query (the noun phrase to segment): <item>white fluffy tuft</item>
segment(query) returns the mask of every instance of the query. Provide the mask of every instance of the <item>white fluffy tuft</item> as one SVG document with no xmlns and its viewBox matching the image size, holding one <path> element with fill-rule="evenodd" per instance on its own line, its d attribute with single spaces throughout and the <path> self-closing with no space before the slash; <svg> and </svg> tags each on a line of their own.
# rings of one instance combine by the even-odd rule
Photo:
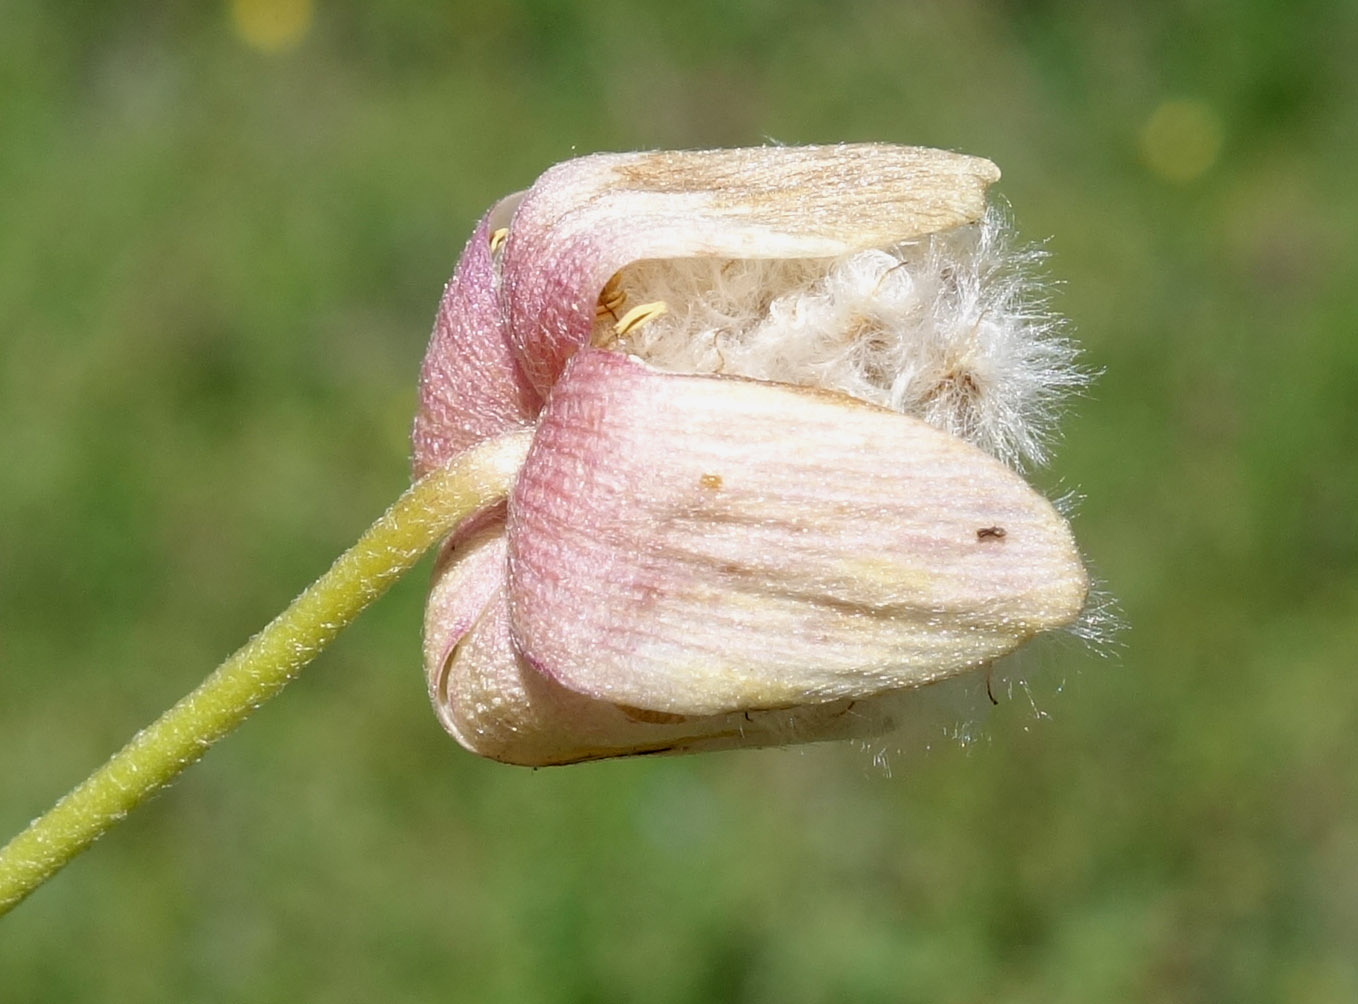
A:
<svg viewBox="0 0 1358 1004">
<path fill-rule="evenodd" d="M 764 260 L 702 258 L 640 261 L 623 269 L 609 286 L 594 342 L 638 356 L 655 367 L 675 372 L 732 375 L 832 390 L 918 417 L 975 444 L 1012 465 L 1044 462 L 1065 395 L 1084 386 L 1090 376 L 1076 365 L 1077 348 L 1066 334 L 1066 321 L 1051 312 L 1038 268 L 1047 255 L 1040 247 L 1014 245 L 1007 215 L 992 207 L 981 222 L 887 248 L 863 251 L 835 259 Z M 669 311 L 618 335 L 613 321 L 635 305 L 663 300 Z"/>
</svg>

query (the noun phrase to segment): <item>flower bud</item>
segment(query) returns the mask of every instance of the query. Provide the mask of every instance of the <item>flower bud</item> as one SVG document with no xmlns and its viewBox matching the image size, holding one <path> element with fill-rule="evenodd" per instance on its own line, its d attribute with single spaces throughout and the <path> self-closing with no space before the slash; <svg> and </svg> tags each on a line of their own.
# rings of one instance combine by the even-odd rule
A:
<svg viewBox="0 0 1358 1004">
<path fill-rule="evenodd" d="M 1024 459 L 1041 461 L 1062 392 L 1082 383 L 1071 346 L 1027 275 L 1035 254 L 1010 249 L 1000 215 L 986 211 L 985 190 L 1000 174 L 988 161 L 938 151 L 877 145 L 589 156 L 551 168 L 527 193 L 501 201 L 478 226 L 446 291 L 424 367 L 414 437 L 416 473 L 428 471 L 480 439 L 532 425 L 534 442 L 506 505 L 456 532 L 441 552 L 426 613 L 425 662 L 432 700 L 445 726 L 469 750 L 512 763 L 548 764 L 611 756 L 790 743 L 876 733 L 891 726 L 910 690 L 987 665 L 1037 633 L 1071 624 L 1084 606 L 1089 581 L 1066 521 L 1015 470 Z"/>
</svg>

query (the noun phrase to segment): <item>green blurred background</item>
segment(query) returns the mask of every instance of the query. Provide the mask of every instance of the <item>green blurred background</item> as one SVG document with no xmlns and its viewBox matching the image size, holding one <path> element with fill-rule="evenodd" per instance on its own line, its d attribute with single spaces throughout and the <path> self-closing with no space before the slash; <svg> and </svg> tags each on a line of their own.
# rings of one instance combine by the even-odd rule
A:
<svg viewBox="0 0 1358 1004">
<path fill-rule="evenodd" d="M 417 368 L 442 283 L 481 210 L 555 161 L 592 150 L 875 139 L 941 146 L 994 158 L 1024 235 L 1049 239 L 1060 296 L 1102 378 L 1072 416 L 1044 489 L 1084 491 L 1076 532 L 1130 624 L 1113 659 L 1057 644 L 1028 657 L 1042 717 L 1018 691 L 987 719 L 982 742 L 889 750 L 890 773 L 851 745 L 528 771 L 478 761 L 441 733 L 427 708 L 417 646 L 426 564 L 401 583 L 291 689 L 0 924 L 0 999 L 7 1001 L 1350 1001 L 1358 999 L 1358 292 L 1354 234 L 1358 216 L 1358 11 L 1353 3 L 840 2 L 685 0 L 649 11 L 612 0 L 356 4 L 323 0 L 94 4 L 0 0 L 0 839 L 17 830 L 282 607 L 403 488 Z"/>
</svg>

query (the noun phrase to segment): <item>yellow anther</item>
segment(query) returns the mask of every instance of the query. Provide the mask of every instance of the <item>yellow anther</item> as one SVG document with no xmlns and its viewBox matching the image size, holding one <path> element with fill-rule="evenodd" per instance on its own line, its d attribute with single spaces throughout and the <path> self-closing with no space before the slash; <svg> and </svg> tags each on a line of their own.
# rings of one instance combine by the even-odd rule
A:
<svg viewBox="0 0 1358 1004">
<path fill-rule="evenodd" d="M 625 335 L 638 326 L 664 314 L 668 311 L 667 305 L 662 301 L 656 301 L 648 303 L 641 304 L 628 311 L 614 326 L 615 335 L 620 336 Z"/>
<path fill-rule="evenodd" d="M 503 245 L 508 237 L 509 231 L 508 227 L 502 227 L 492 232 L 489 239 L 489 246 L 492 254 L 496 253 Z"/>
</svg>

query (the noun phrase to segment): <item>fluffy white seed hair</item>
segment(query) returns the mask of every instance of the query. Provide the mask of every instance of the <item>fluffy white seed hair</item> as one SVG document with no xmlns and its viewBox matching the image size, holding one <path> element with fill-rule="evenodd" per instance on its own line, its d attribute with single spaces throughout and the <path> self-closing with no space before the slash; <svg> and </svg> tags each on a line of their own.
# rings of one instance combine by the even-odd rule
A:
<svg viewBox="0 0 1358 1004">
<path fill-rule="evenodd" d="M 1039 247 L 1015 244 L 1007 215 L 993 206 L 980 222 L 908 242 L 831 259 L 770 260 L 702 258 L 639 261 L 621 270 L 604 294 L 594 342 L 638 356 L 653 366 L 673 372 L 733 375 L 837 391 L 917 417 L 977 445 L 1011 465 L 1045 462 L 1064 396 L 1088 383 L 1089 374 L 1076 365 L 1077 346 L 1067 337 L 1065 320 L 1051 312 L 1039 268 L 1047 254 Z M 630 307 L 662 300 L 668 310 L 618 334 L 614 323 Z"/>
</svg>

